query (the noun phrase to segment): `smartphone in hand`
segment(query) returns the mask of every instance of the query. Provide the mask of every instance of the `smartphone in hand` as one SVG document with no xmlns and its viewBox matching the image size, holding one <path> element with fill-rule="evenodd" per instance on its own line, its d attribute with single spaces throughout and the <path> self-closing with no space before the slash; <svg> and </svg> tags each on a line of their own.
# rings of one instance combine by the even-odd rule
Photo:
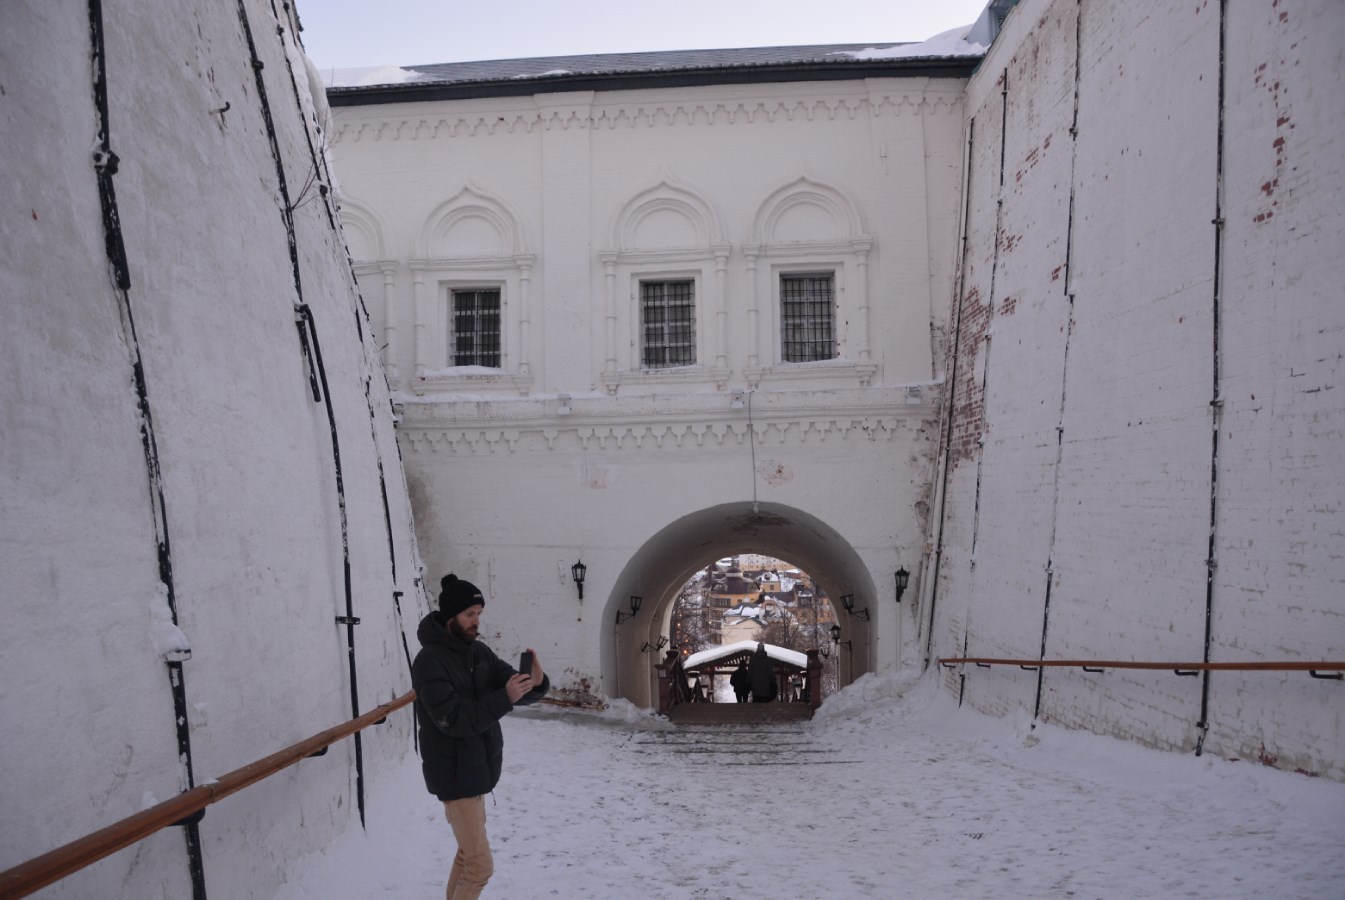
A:
<svg viewBox="0 0 1345 900">
<path fill-rule="evenodd" d="M 532 673 L 534 656 L 533 652 L 526 650 L 521 654 L 518 669 L 519 673 L 531 677 Z"/>
</svg>

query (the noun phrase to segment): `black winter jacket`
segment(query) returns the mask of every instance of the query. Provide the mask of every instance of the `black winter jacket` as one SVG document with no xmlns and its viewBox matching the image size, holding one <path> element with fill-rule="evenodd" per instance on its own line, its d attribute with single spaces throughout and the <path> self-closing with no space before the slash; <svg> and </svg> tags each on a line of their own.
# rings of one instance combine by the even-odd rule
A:
<svg viewBox="0 0 1345 900">
<path fill-rule="evenodd" d="M 498 721 L 513 708 L 504 689 L 508 680 L 518 672 L 500 659 L 480 640 L 468 642 L 448 631 L 444 614 L 436 611 L 425 617 L 417 630 L 422 648 L 412 664 L 412 684 L 417 693 L 415 706 L 421 743 L 422 769 L 428 791 L 445 801 L 491 793 L 499 780 L 502 768 L 503 735 Z M 517 706 L 531 704 L 546 694 L 550 680 L 544 676 L 543 683 L 519 699 Z"/>
<path fill-rule="evenodd" d="M 749 665 L 749 674 L 752 697 L 755 702 L 766 702 L 776 699 L 777 687 L 772 663 L 765 648 L 760 645 L 754 653 Z"/>
</svg>

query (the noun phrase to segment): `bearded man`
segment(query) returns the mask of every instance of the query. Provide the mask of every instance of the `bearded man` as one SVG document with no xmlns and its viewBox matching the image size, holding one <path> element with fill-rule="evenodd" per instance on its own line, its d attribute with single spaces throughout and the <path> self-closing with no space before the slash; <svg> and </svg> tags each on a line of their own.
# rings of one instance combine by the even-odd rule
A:
<svg viewBox="0 0 1345 900">
<path fill-rule="evenodd" d="M 441 801 L 458 846 L 447 887 L 446 900 L 476 900 L 495 870 L 486 831 L 485 796 L 497 785 L 502 771 L 503 736 L 499 720 L 517 706 L 534 703 L 546 694 L 550 684 L 535 653 L 530 673 L 519 673 L 477 639 L 484 598 L 478 587 L 451 574 L 442 579 L 438 610 L 423 618 L 417 632 L 422 646 L 411 667 L 426 789 Z"/>
</svg>

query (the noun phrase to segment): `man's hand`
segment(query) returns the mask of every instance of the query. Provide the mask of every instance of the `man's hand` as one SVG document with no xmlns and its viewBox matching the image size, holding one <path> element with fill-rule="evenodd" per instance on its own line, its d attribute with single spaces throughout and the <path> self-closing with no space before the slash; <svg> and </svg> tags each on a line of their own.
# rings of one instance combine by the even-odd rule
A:
<svg viewBox="0 0 1345 900">
<path fill-rule="evenodd" d="M 523 674 L 517 674 L 509 679 L 505 686 L 508 698 L 511 704 L 515 703 L 531 690 L 533 686 L 533 680 L 529 675 Z M 536 669 L 536 663 L 533 668 Z"/>
</svg>

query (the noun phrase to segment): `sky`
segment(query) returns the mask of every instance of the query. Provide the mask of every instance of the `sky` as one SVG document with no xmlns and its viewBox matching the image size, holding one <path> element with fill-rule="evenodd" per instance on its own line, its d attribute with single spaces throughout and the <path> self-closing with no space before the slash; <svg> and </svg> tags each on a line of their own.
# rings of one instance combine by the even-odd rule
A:
<svg viewBox="0 0 1345 900">
<path fill-rule="evenodd" d="M 748 0 L 501 0 L 491 3 L 447 0 L 298 0 L 303 44 L 319 69 L 420 65 L 464 61 L 597 53 L 748 47 L 807 44 L 919 42 L 957 27 L 974 23 L 987 0 Z"/>
<path fill-rule="evenodd" d="M 868 675 L 827 700 L 812 722 L 776 727 L 680 727 L 620 700 L 599 714 L 533 705 L 504 717 L 504 775 L 486 807 L 496 871 L 486 896 L 583 898 L 587 900 L 776 900 L 782 898 L 994 897 L 1000 900 L 1209 897 L 1338 900 L 1345 877 L 1345 785 L 1241 761 L 1146 749 L 1137 744 L 1031 721 L 1025 713 L 995 719 L 961 707 L 939 684 L 943 671 L 936 666 L 914 685 L 897 675 Z M 441 895 L 455 848 L 441 805 L 425 792 L 418 760 L 410 751 L 401 765 L 367 772 L 367 831 L 355 823 L 327 849 L 293 862 L 276 900 L 330 900 L 336 896 L 418 900 Z"/>
</svg>

